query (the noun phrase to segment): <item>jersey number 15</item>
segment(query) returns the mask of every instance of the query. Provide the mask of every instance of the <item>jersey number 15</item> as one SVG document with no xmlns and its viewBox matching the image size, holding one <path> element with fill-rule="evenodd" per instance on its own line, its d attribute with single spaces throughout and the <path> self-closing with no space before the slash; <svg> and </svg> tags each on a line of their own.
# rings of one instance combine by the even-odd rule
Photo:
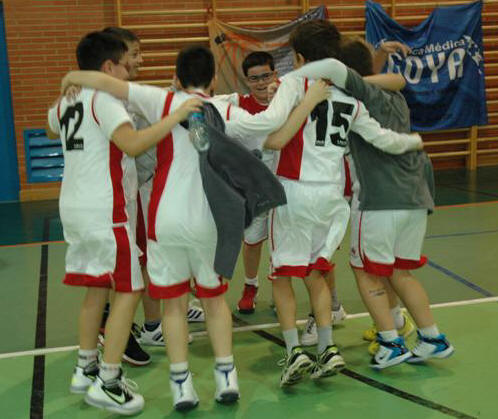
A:
<svg viewBox="0 0 498 419">
<path fill-rule="evenodd" d="M 349 129 L 351 119 L 354 109 L 354 105 L 348 103 L 331 101 L 333 112 L 331 126 L 337 128 L 338 131 L 330 134 L 331 143 L 339 147 L 345 147 L 347 144 L 347 133 Z M 329 101 L 326 100 L 319 103 L 313 110 L 311 114 L 311 120 L 313 121 L 317 120 L 316 127 L 316 140 L 315 145 L 321 147 L 325 146 L 327 129 L 329 124 L 328 119 Z"/>
</svg>

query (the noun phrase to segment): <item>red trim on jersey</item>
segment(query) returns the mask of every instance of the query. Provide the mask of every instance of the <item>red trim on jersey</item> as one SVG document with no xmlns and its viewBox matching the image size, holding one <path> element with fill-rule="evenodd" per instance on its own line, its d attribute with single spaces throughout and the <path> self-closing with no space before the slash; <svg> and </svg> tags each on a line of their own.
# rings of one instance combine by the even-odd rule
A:
<svg viewBox="0 0 498 419">
<path fill-rule="evenodd" d="M 113 192 L 113 224 L 126 222 L 128 220 L 125 208 L 126 203 L 123 185 L 123 173 L 122 162 L 123 154 L 112 141 L 109 144 L 110 148 L 109 153 L 109 163 L 111 180 Z"/>
<path fill-rule="evenodd" d="M 350 168 L 347 158 L 343 155 L 344 167 L 345 175 L 344 196 L 347 197 L 352 197 L 353 192 L 352 191 L 352 186 Z"/>
<path fill-rule="evenodd" d="M 101 288 L 112 288 L 112 277 L 110 273 L 108 273 L 98 276 L 94 276 L 85 274 L 75 273 L 66 273 L 62 282 L 67 285 L 74 286 L 96 287 Z"/>
<path fill-rule="evenodd" d="M 313 263 L 308 265 L 307 272 L 307 276 L 310 275 L 311 271 L 313 270 L 317 270 L 324 275 L 329 272 L 333 270 L 335 266 L 335 264 L 331 264 L 328 260 L 322 257 L 319 257 L 316 262 Z"/>
<path fill-rule="evenodd" d="M 148 291 L 150 296 L 154 299 L 166 299 L 177 298 L 191 291 L 190 286 L 190 279 L 186 279 L 185 282 L 169 286 L 161 286 L 155 285 L 150 281 Z"/>
<path fill-rule="evenodd" d="M 95 100 L 97 95 L 97 92 L 94 92 L 93 97 L 92 95 L 91 108 L 92 115 L 96 123 L 100 126 L 100 122 L 98 120 L 96 116 L 94 104 L 95 104 Z"/>
<path fill-rule="evenodd" d="M 228 283 L 222 283 L 222 279 L 220 278 L 219 277 L 220 282 L 219 286 L 214 288 L 207 288 L 195 283 L 195 294 L 197 298 L 213 298 L 222 295 L 227 291 L 228 287 Z"/>
<path fill-rule="evenodd" d="M 61 100 L 59 100 L 57 106 L 57 118 L 60 122 L 60 112 Z"/>
<path fill-rule="evenodd" d="M 396 257 L 394 264 L 394 268 L 396 269 L 403 270 L 409 270 L 421 268 L 423 266 L 427 263 L 427 258 L 425 255 L 421 255 L 420 259 L 418 260 L 414 260 L 404 259 Z"/>
<path fill-rule="evenodd" d="M 261 112 L 267 109 L 269 105 L 266 105 L 260 104 L 252 94 L 246 95 L 240 95 L 239 93 L 239 107 L 245 110 L 251 114 L 253 115 Z"/>
<path fill-rule="evenodd" d="M 142 266 L 146 266 L 147 260 L 147 245 L 146 247 L 147 240 L 147 236 L 146 232 L 144 215 L 141 202 L 140 195 L 138 195 L 137 200 L 137 213 L 136 236 L 136 241 L 137 245 L 143 254 L 139 257 L 140 265 Z"/>
<path fill-rule="evenodd" d="M 230 120 L 230 114 L 231 104 L 228 104 L 226 115 L 226 119 L 227 121 Z"/>
<path fill-rule="evenodd" d="M 303 157 L 304 141 L 303 131 L 307 122 L 307 118 L 301 126 L 299 130 L 280 152 L 280 156 L 276 172 L 277 175 L 290 179 L 299 180 L 300 176 L 302 157 Z M 304 89 L 305 93 L 308 89 L 308 80 L 306 77 L 304 81 L 305 82 Z"/>
<path fill-rule="evenodd" d="M 165 187 L 170 168 L 173 160 L 173 137 L 171 131 L 157 146 L 156 152 L 157 156 L 157 160 L 156 171 L 154 177 L 148 212 L 148 238 L 156 241 L 156 219 L 159 202 Z M 174 92 L 169 92 L 167 94 L 163 111 L 163 118 L 169 114 Z"/>
<path fill-rule="evenodd" d="M 131 248 L 127 230 L 124 226 L 113 227 L 116 244 L 116 258 L 115 269 L 112 275 L 114 285 L 114 289 L 118 292 L 132 292 L 137 290 L 133 289 L 132 282 L 131 259 Z"/>
</svg>

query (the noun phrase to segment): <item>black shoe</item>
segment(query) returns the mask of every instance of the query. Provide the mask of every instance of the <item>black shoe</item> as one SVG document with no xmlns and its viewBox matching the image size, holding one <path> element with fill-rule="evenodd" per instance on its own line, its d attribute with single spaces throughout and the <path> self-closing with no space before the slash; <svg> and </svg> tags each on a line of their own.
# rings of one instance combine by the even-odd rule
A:
<svg viewBox="0 0 498 419">
<path fill-rule="evenodd" d="M 141 348 L 134 335 L 130 333 L 127 345 L 124 353 L 123 354 L 123 360 L 135 366 L 143 366 L 148 365 L 151 361 L 150 355 Z"/>
</svg>

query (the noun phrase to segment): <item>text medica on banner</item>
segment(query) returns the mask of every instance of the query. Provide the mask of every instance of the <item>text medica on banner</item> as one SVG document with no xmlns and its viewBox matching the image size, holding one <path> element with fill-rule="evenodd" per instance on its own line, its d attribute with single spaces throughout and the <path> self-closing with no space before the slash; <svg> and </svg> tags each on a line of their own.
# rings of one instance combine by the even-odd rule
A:
<svg viewBox="0 0 498 419">
<path fill-rule="evenodd" d="M 487 124 L 487 115 L 485 95 L 484 67 L 481 18 L 482 2 L 476 2 L 464 5 L 436 8 L 424 22 L 414 28 L 405 28 L 390 18 L 379 4 L 367 0 L 366 9 L 366 36 L 368 41 L 377 47 L 385 40 L 396 40 L 404 43 L 412 48 L 411 54 L 406 58 L 396 53 L 389 56 L 385 71 L 402 73 L 407 81 L 407 86 L 403 92 L 411 110 L 412 129 L 419 131 L 437 130 Z"/>
</svg>

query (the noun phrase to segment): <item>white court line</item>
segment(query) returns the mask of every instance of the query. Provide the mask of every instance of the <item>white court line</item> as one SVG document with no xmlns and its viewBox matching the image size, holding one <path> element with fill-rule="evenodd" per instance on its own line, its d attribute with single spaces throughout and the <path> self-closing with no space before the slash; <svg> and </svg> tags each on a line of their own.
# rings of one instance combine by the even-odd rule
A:
<svg viewBox="0 0 498 419">
<path fill-rule="evenodd" d="M 78 349 L 77 344 L 72 346 L 50 348 L 46 348 L 0 354 L 0 359 L 17 358 L 15 357 L 44 355 L 53 353 L 73 351 Z M 431 308 L 440 308 L 460 306 L 479 304 L 493 302 L 498 302 L 498 296 L 494 297 L 490 297 L 475 299 L 450 302 L 431 305 Z M 233 332 L 242 332 L 269 329 L 279 327 L 279 322 L 273 323 L 251 325 L 236 327 L 233 328 Z M 370 313 L 364 312 L 363 313 L 349 314 L 347 315 L 346 319 L 352 319 L 368 317 Z M 192 336 L 197 337 L 206 336 L 208 331 L 201 331 L 199 332 L 191 332 Z M 297 325 L 305 324 L 307 320 L 298 320 Z"/>
</svg>

